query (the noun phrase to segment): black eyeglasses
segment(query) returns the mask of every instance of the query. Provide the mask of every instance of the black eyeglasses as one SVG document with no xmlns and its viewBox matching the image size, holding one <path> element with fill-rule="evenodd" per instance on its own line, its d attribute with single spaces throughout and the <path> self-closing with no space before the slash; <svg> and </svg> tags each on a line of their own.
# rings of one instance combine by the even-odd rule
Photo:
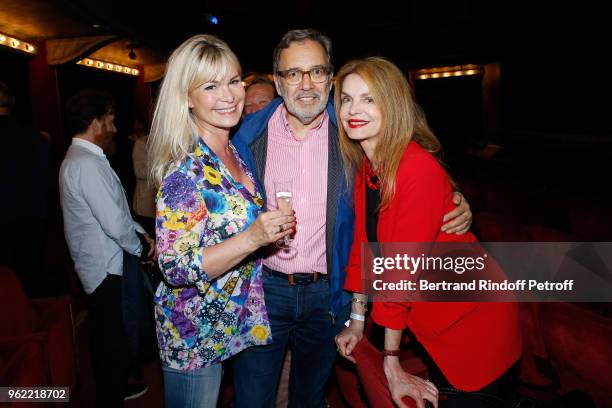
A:
<svg viewBox="0 0 612 408">
<path fill-rule="evenodd" d="M 295 85 L 301 82 L 305 74 L 309 75 L 311 81 L 315 83 L 320 83 L 325 82 L 328 78 L 332 70 L 330 67 L 322 66 L 316 66 L 306 71 L 297 68 L 281 71 L 277 71 L 277 74 L 286 80 L 288 84 Z"/>
</svg>

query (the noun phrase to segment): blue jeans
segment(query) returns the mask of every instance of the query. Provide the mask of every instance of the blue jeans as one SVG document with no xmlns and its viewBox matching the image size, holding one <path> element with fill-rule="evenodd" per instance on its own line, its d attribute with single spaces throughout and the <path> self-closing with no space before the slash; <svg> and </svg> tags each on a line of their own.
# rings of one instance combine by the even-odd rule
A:
<svg viewBox="0 0 612 408">
<path fill-rule="evenodd" d="M 333 324 L 329 313 L 330 293 L 328 280 L 322 280 L 306 285 L 290 286 L 286 278 L 264 275 L 264 294 L 272 331 L 273 343 L 265 346 L 257 346 L 246 349 L 235 357 L 234 366 L 235 408 L 263 408 L 274 407 L 279 376 L 286 348 L 289 343 L 292 349 L 292 355 L 289 385 L 289 407 L 306 407 L 311 408 L 324 406 L 324 397 L 326 385 L 337 354 L 334 338 L 348 318 L 350 304 L 345 307 Z"/>
<path fill-rule="evenodd" d="M 222 364 L 216 364 L 211 366 L 190 371 L 177 370 L 166 366 L 162 367 L 164 378 L 165 407 L 170 408 L 216 408 L 222 376 Z"/>
</svg>

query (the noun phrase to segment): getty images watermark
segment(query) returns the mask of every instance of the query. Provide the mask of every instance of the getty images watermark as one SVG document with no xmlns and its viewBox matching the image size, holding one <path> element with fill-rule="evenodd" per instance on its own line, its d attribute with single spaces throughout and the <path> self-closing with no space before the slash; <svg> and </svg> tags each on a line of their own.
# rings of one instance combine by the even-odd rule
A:
<svg viewBox="0 0 612 408">
<path fill-rule="evenodd" d="M 548 243 L 409 243 L 367 244 L 362 246 L 362 286 L 365 293 L 373 296 L 373 300 L 390 301 L 571 301 L 584 302 L 612 302 L 612 243 Z"/>
</svg>

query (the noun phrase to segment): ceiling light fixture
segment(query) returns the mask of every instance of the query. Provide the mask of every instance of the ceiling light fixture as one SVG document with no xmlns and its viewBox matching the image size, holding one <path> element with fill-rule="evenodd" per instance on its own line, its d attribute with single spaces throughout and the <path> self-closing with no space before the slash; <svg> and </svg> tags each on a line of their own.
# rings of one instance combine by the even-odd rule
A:
<svg viewBox="0 0 612 408">
<path fill-rule="evenodd" d="M 429 79 L 444 78 L 473 75 L 482 74 L 484 71 L 483 65 L 471 64 L 462 65 L 438 67 L 421 69 L 415 70 L 411 72 L 415 79 Z"/>
<path fill-rule="evenodd" d="M 18 50 L 30 54 L 36 54 L 36 47 L 32 44 L 8 35 L 6 34 L 0 33 L 0 46 L 4 46 Z"/>
<path fill-rule="evenodd" d="M 122 65 L 111 63 L 89 58 L 85 58 L 76 62 L 76 64 L 88 67 L 93 68 L 101 69 L 114 72 L 127 74 L 137 76 L 141 73 L 138 69 Z"/>
</svg>

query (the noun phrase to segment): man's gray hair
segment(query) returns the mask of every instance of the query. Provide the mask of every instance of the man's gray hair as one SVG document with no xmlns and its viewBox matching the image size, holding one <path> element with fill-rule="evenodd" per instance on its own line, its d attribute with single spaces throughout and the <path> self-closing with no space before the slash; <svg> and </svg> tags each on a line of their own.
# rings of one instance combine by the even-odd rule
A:
<svg viewBox="0 0 612 408">
<path fill-rule="evenodd" d="M 317 42 L 325 49 L 327 62 L 330 71 L 333 70 L 332 61 L 332 46 L 330 38 L 321 32 L 315 29 L 295 29 L 287 32 L 282 38 L 274 50 L 273 63 L 273 72 L 276 74 L 280 69 L 280 55 L 283 49 L 289 48 L 292 43 L 300 43 L 309 40 Z"/>
</svg>

